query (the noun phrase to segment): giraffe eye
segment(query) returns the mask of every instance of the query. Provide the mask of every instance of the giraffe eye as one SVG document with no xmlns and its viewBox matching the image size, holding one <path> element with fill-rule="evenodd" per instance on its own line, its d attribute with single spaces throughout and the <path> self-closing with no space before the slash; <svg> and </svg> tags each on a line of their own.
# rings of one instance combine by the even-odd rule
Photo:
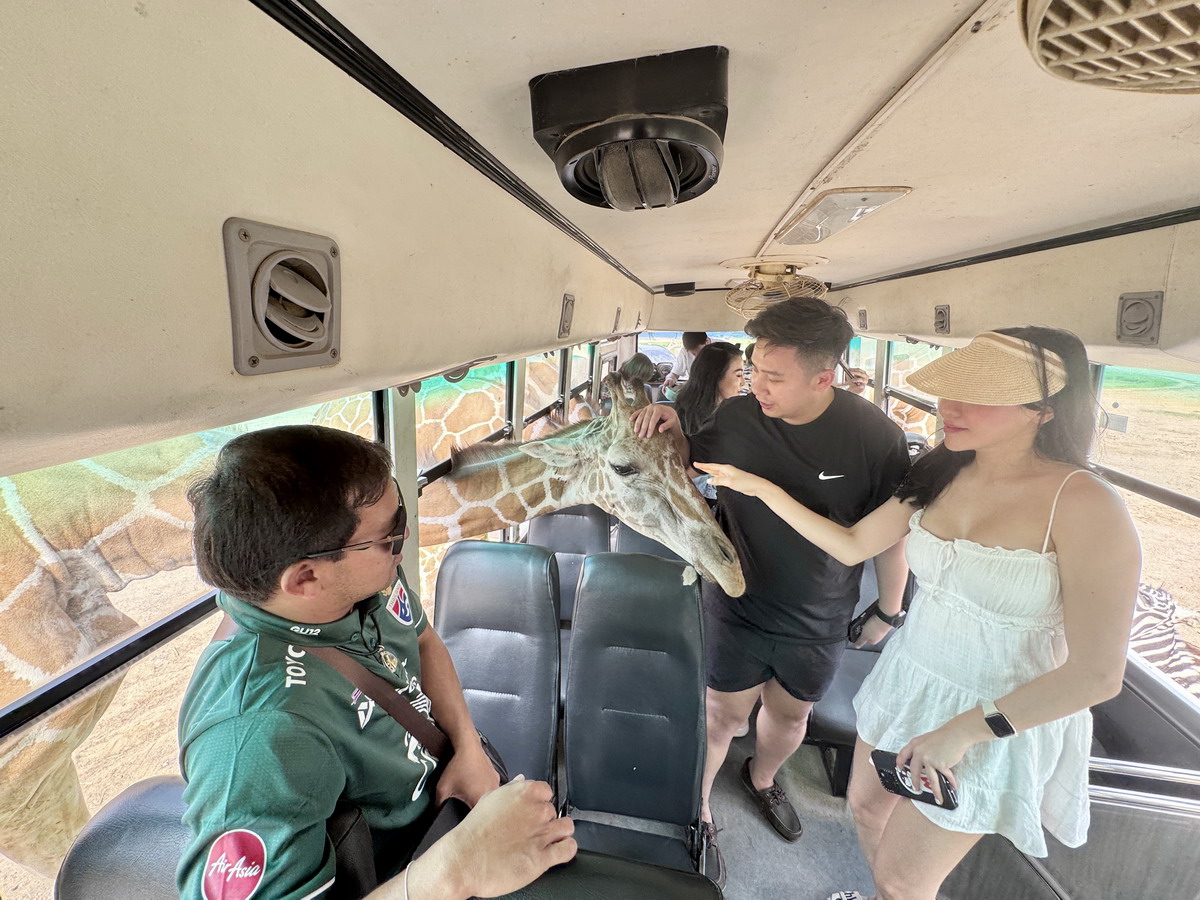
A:
<svg viewBox="0 0 1200 900">
<path fill-rule="evenodd" d="M 618 475 L 624 477 L 636 474 L 638 470 L 634 467 L 625 465 L 611 464 L 612 470 Z"/>
</svg>

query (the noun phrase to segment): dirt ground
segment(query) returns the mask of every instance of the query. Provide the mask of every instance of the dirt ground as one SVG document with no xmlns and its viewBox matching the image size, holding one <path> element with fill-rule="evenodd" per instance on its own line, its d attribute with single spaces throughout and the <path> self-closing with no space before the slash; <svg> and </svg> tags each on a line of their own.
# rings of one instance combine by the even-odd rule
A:
<svg viewBox="0 0 1200 900">
<path fill-rule="evenodd" d="M 139 662 L 126 677 L 122 687 L 96 731 L 75 755 L 90 808 L 94 811 L 135 780 L 177 772 L 176 714 L 194 662 L 217 624 L 214 617 Z M 1097 462 L 1200 498 L 1200 400 L 1194 391 L 1151 390 L 1106 391 L 1105 408 L 1131 415 L 1128 433 L 1109 432 L 1102 440 Z M 1124 491 L 1144 544 L 1143 581 L 1170 591 L 1180 608 L 1180 631 L 1193 648 L 1200 648 L 1200 521 Z M 112 598 L 120 608 L 143 624 L 150 622 L 203 591 L 191 568 L 135 583 Z M 51 896 L 51 882 L 0 857 L 0 899 L 5 900 L 44 900 Z"/>
</svg>

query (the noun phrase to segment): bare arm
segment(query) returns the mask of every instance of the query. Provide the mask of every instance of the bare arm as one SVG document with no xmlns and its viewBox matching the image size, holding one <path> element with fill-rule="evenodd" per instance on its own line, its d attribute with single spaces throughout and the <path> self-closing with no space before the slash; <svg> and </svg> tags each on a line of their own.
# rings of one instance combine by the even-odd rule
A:
<svg viewBox="0 0 1200 900">
<path fill-rule="evenodd" d="M 991 698 L 1019 732 L 1069 715 L 1115 696 L 1121 689 L 1133 610 L 1140 575 L 1141 555 L 1137 534 L 1123 502 L 1114 490 L 1089 477 L 1077 476 L 1062 492 L 1052 534 L 1057 554 L 1064 608 L 1064 627 L 1069 656 L 1062 666 L 1042 675 L 1002 697 Z M 914 739 L 898 756 L 898 763 L 911 758 L 912 769 L 924 764 L 948 773 L 971 745 L 995 738 L 977 707 L 953 718 L 934 731 Z"/>
<path fill-rule="evenodd" d="M 470 897 L 492 897 L 513 892 L 535 880 L 551 866 L 571 860 L 577 850 L 572 819 L 556 816 L 549 785 L 543 782 L 526 782 L 519 776 L 513 782 L 488 794 L 464 821 L 432 845 L 428 851 L 401 873 L 369 894 L 366 900 L 465 900 Z"/>
<path fill-rule="evenodd" d="M 448 650 L 432 627 L 427 627 L 418 638 L 421 661 L 421 680 L 423 689 L 430 699 L 435 720 L 451 740 L 455 753 L 438 781 L 436 798 L 439 803 L 449 796 L 456 796 L 473 807 L 485 793 L 499 786 L 499 777 L 484 752 L 466 704 L 461 685 Z"/>
<path fill-rule="evenodd" d="M 908 523 L 914 509 L 909 503 L 892 498 L 851 527 L 842 526 L 808 509 L 781 488 L 762 478 L 726 464 L 695 463 L 695 468 L 713 475 L 712 483 L 762 500 L 769 508 L 806 539 L 845 565 L 855 565 L 890 548 L 908 533 Z M 898 594 L 895 607 L 899 608 Z"/>
</svg>

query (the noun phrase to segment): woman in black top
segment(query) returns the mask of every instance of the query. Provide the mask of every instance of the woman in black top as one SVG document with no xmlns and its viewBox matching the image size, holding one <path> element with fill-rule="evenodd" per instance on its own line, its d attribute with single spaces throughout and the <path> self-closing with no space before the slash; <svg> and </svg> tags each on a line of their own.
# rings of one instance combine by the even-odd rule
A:
<svg viewBox="0 0 1200 900">
<path fill-rule="evenodd" d="M 689 437 L 698 432 L 711 420 L 717 408 L 723 401 L 740 393 L 744 385 L 742 355 L 741 347 L 727 342 L 713 342 L 703 347 L 693 363 L 688 380 L 677 396 L 675 406 L 684 434 Z"/>
</svg>

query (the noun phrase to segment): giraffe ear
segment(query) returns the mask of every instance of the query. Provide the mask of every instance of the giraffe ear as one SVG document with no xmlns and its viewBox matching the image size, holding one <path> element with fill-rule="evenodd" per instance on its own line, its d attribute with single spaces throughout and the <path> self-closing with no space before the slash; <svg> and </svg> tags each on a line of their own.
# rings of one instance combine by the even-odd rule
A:
<svg viewBox="0 0 1200 900">
<path fill-rule="evenodd" d="M 564 468 L 573 466 L 580 462 L 582 456 L 580 447 L 571 441 L 559 439 L 549 439 L 545 440 L 526 442 L 520 445 L 520 451 L 553 467 L 558 468 Z"/>
</svg>

